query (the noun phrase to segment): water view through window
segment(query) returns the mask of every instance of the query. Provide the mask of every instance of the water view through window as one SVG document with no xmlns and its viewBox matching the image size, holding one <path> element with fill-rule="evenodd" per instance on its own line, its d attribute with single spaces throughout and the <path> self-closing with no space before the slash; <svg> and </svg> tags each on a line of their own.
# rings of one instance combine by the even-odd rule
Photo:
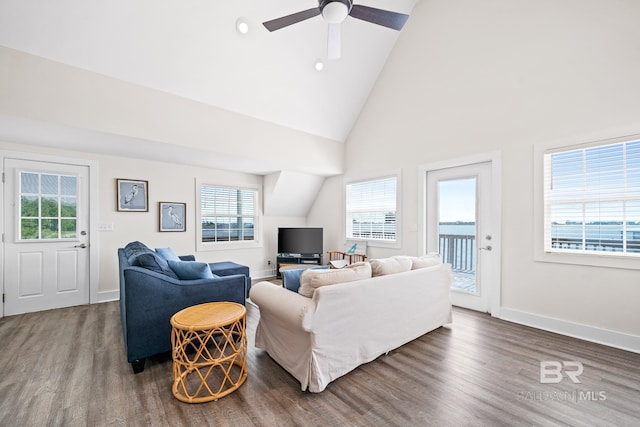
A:
<svg viewBox="0 0 640 427">
<path fill-rule="evenodd" d="M 476 294 L 478 290 L 476 280 L 476 178 L 469 178 L 438 181 L 439 210 L 438 214 L 439 220 L 439 252 L 443 258 L 443 262 L 451 264 L 454 278 L 452 288 L 457 290 Z"/>
<path fill-rule="evenodd" d="M 202 243 L 217 242 L 251 241 L 255 239 L 255 227 L 257 215 L 256 203 L 257 193 L 255 189 L 247 189 L 202 185 L 200 189 L 202 232 L 201 239 Z"/>
<path fill-rule="evenodd" d="M 552 252 L 578 252 L 582 253 L 597 252 L 602 255 L 614 255 L 619 254 L 640 256 L 640 141 L 624 142 L 545 154 L 545 250 Z"/>
</svg>

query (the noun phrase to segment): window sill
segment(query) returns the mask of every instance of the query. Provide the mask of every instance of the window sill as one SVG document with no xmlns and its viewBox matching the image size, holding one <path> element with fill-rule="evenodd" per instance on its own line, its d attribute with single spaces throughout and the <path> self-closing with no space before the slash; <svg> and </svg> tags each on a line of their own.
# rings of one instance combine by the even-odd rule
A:
<svg viewBox="0 0 640 427">
<path fill-rule="evenodd" d="M 235 242 L 197 242 L 197 252 L 213 251 L 224 250 L 247 249 L 251 249 L 263 247 L 261 243 L 257 241 L 237 241 Z"/>
<path fill-rule="evenodd" d="M 361 239 L 349 237 L 345 238 L 350 242 L 366 242 L 367 247 L 374 247 L 385 248 L 398 249 L 402 247 L 400 241 L 385 241 L 375 240 Z"/>
<path fill-rule="evenodd" d="M 640 270 L 640 261 L 639 257 L 631 255 L 609 255 L 593 253 L 541 252 L 536 255 L 534 259 L 540 262 L 560 263 L 565 264 L 592 266 L 610 268 L 627 269 Z"/>
</svg>

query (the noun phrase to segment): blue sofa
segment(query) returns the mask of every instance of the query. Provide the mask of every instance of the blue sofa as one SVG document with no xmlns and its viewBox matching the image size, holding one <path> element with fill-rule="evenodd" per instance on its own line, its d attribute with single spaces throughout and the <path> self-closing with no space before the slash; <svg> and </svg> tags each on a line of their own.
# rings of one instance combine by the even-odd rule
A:
<svg viewBox="0 0 640 427">
<path fill-rule="evenodd" d="M 163 257 L 140 242 L 133 242 L 118 250 L 120 281 L 120 310 L 125 350 L 128 362 L 131 363 L 134 373 L 142 372 L 147 357 L 171 351 L 171 331 L 170 318 L 177 312 L 187 307 L 206 302 L 229 301 L 245 304 L 248 288 L 247 284 L 251 283 L 248 268 L 234 263 L 213 263 L 208 265 L 214 273 L 212 279 L 180 280 Z M 192 255 L 178 257 L 183 261 L 196 261 Z"/>
</svg>

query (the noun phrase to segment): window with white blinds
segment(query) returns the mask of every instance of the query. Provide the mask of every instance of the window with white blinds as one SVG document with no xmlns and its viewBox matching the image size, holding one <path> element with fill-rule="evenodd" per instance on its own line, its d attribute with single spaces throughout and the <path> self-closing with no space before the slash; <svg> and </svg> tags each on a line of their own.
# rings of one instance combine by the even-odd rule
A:
<svg viewBox="0 0 640 427">
<path fill-rule="evenodd" d="M 397 242 L 397 236 L 397 190 L 398 180 L 397 176 L 379 178 L 346 184 L 346 238 L 363 239 L 387 242 Z"/>
<path fill-rule="evenodd" d="M 257 190 L 206 185 L 200 185 L 200 191 L 201 243 L 252 241 L 256 239 L 257 232 L 256 227 L 258 223 L 257 218 Z"/>
<path fill-rule="evenodd" d="M 640 140 L 636 140 L 562 151 L 548 152 L 544 154 L 544 209 L 545 213 L 544 226 L 544 249 L 548 252 L 589 253 L 601 255 L 615 255 L 640 256 Z"/>
</svg>

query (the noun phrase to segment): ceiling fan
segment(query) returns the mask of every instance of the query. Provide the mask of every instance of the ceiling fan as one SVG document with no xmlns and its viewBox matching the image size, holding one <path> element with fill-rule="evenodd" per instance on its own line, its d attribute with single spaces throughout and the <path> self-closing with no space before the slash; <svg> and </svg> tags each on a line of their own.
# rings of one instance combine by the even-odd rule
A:
<svg viewBox="0 0 640 427">
<path fill-rule="evenodd" d="M 311 18 L 320 15 L 327 21 L 329 29 L 328 36 L 328 59 L 336 59 L 340 57 L 341 48 L 340 25 L 348 16 L 396 30 L 401 30 L 410 15 L 375 8 L 361 5 L 354 5 L 352 0 L 319 0 L 319 6 L 262 23 L 271 32 Z"/>
</svg>

